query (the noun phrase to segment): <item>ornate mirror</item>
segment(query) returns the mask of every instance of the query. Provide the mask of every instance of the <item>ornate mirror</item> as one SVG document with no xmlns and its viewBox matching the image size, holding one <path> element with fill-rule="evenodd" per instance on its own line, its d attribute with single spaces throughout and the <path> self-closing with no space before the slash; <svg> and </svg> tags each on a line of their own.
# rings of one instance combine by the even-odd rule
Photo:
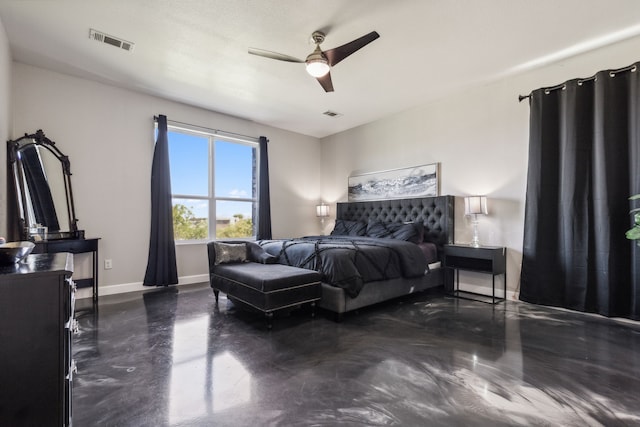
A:
<svg viewBox="0 0 640 427">
<path fill-rule="evenodd" d="M 47 138 L 41 129 L 34 134 L 26 134 L 21 138 L 8 142 L 8 161 L 16 197 L 16 211 L 19 217 L 19 233 L 22 240 L 46 240 L 82 238 L 84 233 L 77 228 L 71 183 L 70 160 L 56 147 L 55 142 Z"/>
</svg>

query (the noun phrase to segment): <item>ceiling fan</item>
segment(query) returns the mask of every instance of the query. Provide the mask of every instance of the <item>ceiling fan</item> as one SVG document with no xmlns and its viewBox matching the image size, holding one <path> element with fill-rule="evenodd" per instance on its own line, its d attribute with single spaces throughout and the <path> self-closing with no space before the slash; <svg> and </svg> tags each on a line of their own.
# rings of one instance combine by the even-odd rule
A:
<svg viewBox="0 0 640 427">
<path fill-rule="evenodd" d="M 296 63 L 305 63 L 307 72 L 312 76 L 315 77 L 326 92 L 334 92 L 330 73 L 330 69 L 344 59 L 373 41 L 380 37 L 376 30 L 369 33 L 346 44 L 323 52 L 320 48 L 320 44 L 325 40 L 325 33 L 316 30 L 311 37 L 316 46 L 315 50 L 303 60 L 287 55 L 261 49 L 249 48 L 248 53 L 272 59 Z"/>
</svg>

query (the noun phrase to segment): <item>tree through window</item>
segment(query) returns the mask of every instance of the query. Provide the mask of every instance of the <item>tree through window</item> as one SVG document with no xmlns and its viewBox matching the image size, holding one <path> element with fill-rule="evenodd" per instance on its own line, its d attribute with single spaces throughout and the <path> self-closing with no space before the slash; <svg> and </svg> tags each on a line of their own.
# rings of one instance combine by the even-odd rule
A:
<svg viewBox="0 0 640 427">
<path fill-rule="evenodd" d="M 255 227 L 257 216 L 257 202 L 259 150 L 257 142 L 179 127 L 169 126 L 168 134 L 171 177 L 174 232 L 176 241 L 203 241 L 218 238 L 230 239 L 255 237 Z"/>
</svg>

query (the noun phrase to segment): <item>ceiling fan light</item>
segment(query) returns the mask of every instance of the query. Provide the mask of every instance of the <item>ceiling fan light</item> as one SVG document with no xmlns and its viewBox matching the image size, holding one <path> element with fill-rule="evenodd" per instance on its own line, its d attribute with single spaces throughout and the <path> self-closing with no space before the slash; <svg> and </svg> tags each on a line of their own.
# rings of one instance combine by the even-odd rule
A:
<svg viewBox="0 0 640 427">
<path fill-rule="evenodd" d="M 327 62 L 325 58 L 319 58 L 317 59 L 311 59 L 306 61 L 306 71 L 312 76 L 317 78 L 325 76 L 330 70 L 330 67 Z"/>
</svg>

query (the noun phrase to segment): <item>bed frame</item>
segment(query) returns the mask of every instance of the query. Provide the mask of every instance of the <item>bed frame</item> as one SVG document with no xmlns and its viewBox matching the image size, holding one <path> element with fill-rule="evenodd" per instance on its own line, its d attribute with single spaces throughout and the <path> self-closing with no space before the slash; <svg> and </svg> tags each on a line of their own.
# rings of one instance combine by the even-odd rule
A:
<svg viewBox="0 0 640 427">
<path fill-rule="evenodd" d="M 435 197 L 337 203 L 336 219 L 367 222 L 371 219 L 389 223 L 422 221 L 425 228 L 425 241 L 436 243 L 442 262 L 443 245 L 454 243 L 454 196 L 439 196 Z M 416 292 L 443 285 L 444 281 L 444 268 L 432 268 L 429 273 L 419 278 L 405 279 L 404 278 L 367 283 L 356 298 L 351 298 L 340 288 L 322 282 L 322 297 L 318 304 L 322 308 L 335 312 L 338 319 L 345 313 L 360 308 Z"/>
</svg>

